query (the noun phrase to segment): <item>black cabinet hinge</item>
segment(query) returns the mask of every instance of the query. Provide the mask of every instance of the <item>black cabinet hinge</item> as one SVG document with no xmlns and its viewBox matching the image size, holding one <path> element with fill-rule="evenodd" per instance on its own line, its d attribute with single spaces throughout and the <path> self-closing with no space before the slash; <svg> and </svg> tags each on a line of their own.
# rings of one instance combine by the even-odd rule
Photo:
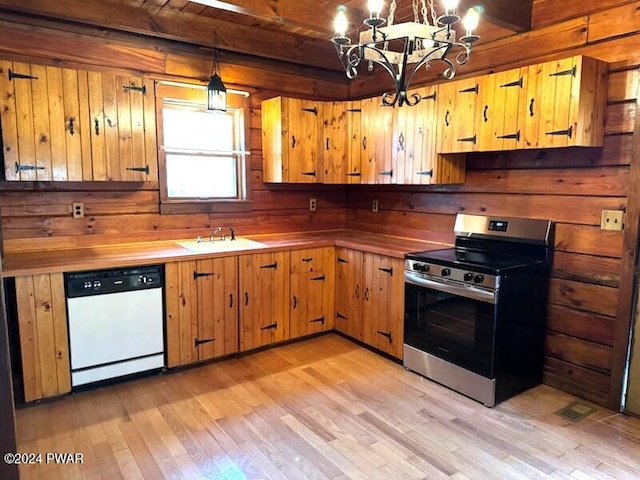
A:
<svg viewBox="0 0 640 480">
<path fill-rule="evenodd" d="M 387 273 L 391 275 L 393 275 L 393 268 L 386 268 L 380 267 L 377 269 L 383 272 Z"/>
<path fill-rule="evenodd" d="M 274 263 L 260 266 L 261 269 L 277 269 L 277 262 Z"/>
<path fill-rule="evenodd" d="M 336 316 L 339 319 L 348 320 L 348 317 L 345 316 L 338 312 L 337 311 Z"/>
<path fill-rule="evenodd" d="M 193 275 L 193 279 L 195 280 L 202 277 L 205 277 L 214 275 L 214 273 L 213 272 L 207 273 L 209 272 L 204 273 L 200 273 L 196 271 L 194 271 Z"/>
<path fill-rule="evenodd" d="M 135 91 L 140 92 L 144 95 L 146 95 L 146 87 L 145 85 L 141 86 L 137 86 L 133 84 L 129 85 L 126 85 L 122 88 L 126 91 Z"/>
<path fill-rule="evenodd" d="M 500 136 L 497 136 L 498 139 L 515 139 L 516 141 L 520 141 L 520 131 L 515 132 L 517 133 L 512 134 L 508 134 Z"/>
<path fill-rule="evenodd" d="M 306 112 L 313 113 L 315 115 L 317 115 L 318 111 L 317 112 L 317 107 L 312 107 L 314 108 L 301 108 L 301 110 Z"/>
<path fill-rule="evenodd" d="M 566 130 L 561 130 L 549 132 L 546 133 L 546 135 L 565 135 L 569 138 L 572 138 L 572 128 L 571 126 Z"/>
<path fill-rule="evenodd" d="M 517 86 L 521 88 L 523 87 L 523 77 L 520 77 L 520 79 L 516 81 L 510 82 L 500 85 L 501 88 L 510 87 L 515 87 Z"/>
<path fill-rule="evenodd" d="M 557 76 L 566 76 L 570 75 L 574 77 L 576 76 L 577 72 L 577 67 L 575 64 L 571 69 L 557 72 L 549 74 L 550 77 Z"/>
<path fill-rule="evenodd" d="M 337 262 L 340 263 L 349 263 L 349 261 L 340 257 L 337 257 Z"/>
<path fill-rule="evenodd" d="M 261 327 L 261 330 L 277 329 L 277 322 L 275 322 L 275 323 L 267 325 L 263 327 Z"/>
<path fill-rule="evenodd" d="M 302 171 L 301 175 L 306 176 L 311 176 L 315 177 L 316 175 L 316 171 L 314 170 L 315 171 L 303 172 Z"/>
<path fill-rule="evenodd" d="M 199 345 L 215 341 L 216 340 L 212 338 L 210 339 L 198 339 L 196 336 L 195 340 L 194 345 L 195 343 L 195 347 L 198 347 Z"/>
<path fill-rule="evenodd" d="M 319 323 L 324 324 L 325 318 L 324 316 L 317 318 L 309 321 L 309 323 Z"/>
<path fill-rule="evenodd" d="M 14 79 L 23 79 L 36 80 L 39 78 L 38 77 L 26 74 L 17 73 L 13 71 L 10 69 L 8 69 L 8 77 L 10 82 Z"/>
<path fill-rule="evenodd" d="M 17 162 L 15 162 L 15 172 L 16 174 L 22 171 L 28 171 L 43 170 L 46 168 L 42 166 L 26 165 L 22 165 Z"/>
<path fill-rule="evenodd" d="M 458 142 L 469 142 L 475 144 L 476 144 L 477 140 L 477 136 L 475 135 L 471 136 L 473 137 L 466 137 L 457 139 Z"/>
<path fill-rule="evenodd" d="M 316 277 L 309 279 L 312 281 L 325 281 L 325 276 L 324 274 L 318 277 Z"/>
<path fill-rule="evenodd" d="M 477 84 L 473 87 L 470 87 L 465 89 L 459 90 L 459 93 L 474 93 L 478 94 L 479 92 L 479 84 Z"/>
<path fill-rule="evenodd" d="M 432 176 L 433 174 L 433 169 L 425 171 L 420 171 L 416 172 L 417 175 L 426 176 Z"/>
<path fill-rule="evenodd" d="M 377 333 L 384 337 L 385 337 L 388 339 L 389 343 L 393 343 L 392 336 L 390 332 L 377 331 Z"/>
<path fill-rule="evenodd" d="M 144 166 L 146 167 L 127 167 L 126 170 L 131 171 L 139 172 L 143 172 L 147 174 L 148 175 L 150 171 L 149 166 L 149 165 Z"/>
</svg>

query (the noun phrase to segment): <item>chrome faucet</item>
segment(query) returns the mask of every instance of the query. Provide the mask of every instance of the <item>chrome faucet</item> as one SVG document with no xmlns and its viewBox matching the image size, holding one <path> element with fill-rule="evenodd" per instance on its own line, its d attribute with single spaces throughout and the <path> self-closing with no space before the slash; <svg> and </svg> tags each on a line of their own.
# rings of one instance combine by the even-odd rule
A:
<svg viewBox="0 0 640 480">
<path fill-rule="evenodd" d="M 222 230 L 221 226 L 219 226 L 211 233 L 210 237 L 210 241 L 212 242 L 215 241 L 216 233 L 221 232 L 222 232 Z M 221 233 L 220 240 L 225 240 L 225 238 L 224 234 Z"/>
</svg>

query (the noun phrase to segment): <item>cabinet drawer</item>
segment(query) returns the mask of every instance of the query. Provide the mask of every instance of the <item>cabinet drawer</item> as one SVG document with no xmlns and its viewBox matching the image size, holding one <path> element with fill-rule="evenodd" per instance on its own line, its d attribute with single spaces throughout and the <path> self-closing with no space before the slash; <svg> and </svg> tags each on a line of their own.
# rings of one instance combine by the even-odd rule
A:
<svg viewBox="0 0 640 480">
<path fill-rule="evenodd" d="M 320 247 L 321 248 L 312 248 L 300 250 L 295 250 L 290 252 L 290 273 L 300 273 L 320 271 L 324 269 L 324 254 L 325 256 L 324 248 Z"/>
</svg>

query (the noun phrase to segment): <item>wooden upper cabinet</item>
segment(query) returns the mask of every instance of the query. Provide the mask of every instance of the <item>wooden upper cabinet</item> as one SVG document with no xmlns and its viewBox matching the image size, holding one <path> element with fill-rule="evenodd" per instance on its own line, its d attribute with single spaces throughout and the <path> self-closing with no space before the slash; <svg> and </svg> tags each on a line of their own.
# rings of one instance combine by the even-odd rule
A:
<svg viewBox="0 0 640 480">
<path fill-rule="evenodd" d="M 526 96 L 520 108 L 520 123 L 524 136 L 524 148 L 540 148 L 578 146 L 602 146 L 604 141 L 604 123 L 606 103 L 608 65 L 604 62 L 582 56 L 575 56 L 566 59 L 530 66 L 527 71 L 528 83 Z"/>
<path fill-rule="evenodd" d="M 346 181 L 340 183 L 357 184 L 361 183 L 362 171 L 362 164 L 367 148 L 367 140 L 362 128 L 362 123 L 365 121 L 362 112 L 362 103 L 360 100 L 347 102 L 348 105 L 346 110 L 347 118 L 347 134 L 348 138 L 346 168 L 344 174 Z"/>
<path fill-rule="evenodd" d="M 348 116 L 347 112 L 348 102 L 335 101 L 323 103 L 323 117 L 322 140 L 321 150 L 322 154 L 322 165 L 324 169 L 323 176 L 323 183 L 347 183 L 348 162 L 347 158 L 348 154 L 348 136 L 347 132 Z"/>
<path fill-rule="evenodd" d="M 479 79 L 474 77 L 467 79 L 444 83 L 438 85 L 438 142 L 437 153 L 453 153 L 470 152 L 476 150 L 478 136 L 476 118 L 483 113 L 478 109 L 480 90 Z"/>
<path fill-rule="evenodd" d="M 385 184 L 396 183 L 396 174 L 393 163 L 392 144 L 395 109 L 381 104 L 380 96 L 361 100 L 361 143 L 363 147 L 361 159 L 361 169 L 360 184 Z"/>
<path fill-rule="evenodd" d="M 0 86 L 5 180 L 24 181 L 84 181 L 107 180 L 132 181 L 157 181 L 157 157 L 154 88 L 148 88 L 140 78 L 15 62 L 0 61 Z"/>
<path fill-rule="evenodd" d="M 322 157 L 323 103 L 321 102 L 281 97 L 276 97 L 262 102 L 263 178 L 263 182 L 286 183 L 320 183 L 323 179 Z"/>
<path fill-rule="evenodd" d="M 89 124 L 94 180 L 127 181 L 157 181 L 157 154 L 154 87 L 151 81 L 149 86 L 141 78 L 94 72 L 88 72 Z"/>
</svg>

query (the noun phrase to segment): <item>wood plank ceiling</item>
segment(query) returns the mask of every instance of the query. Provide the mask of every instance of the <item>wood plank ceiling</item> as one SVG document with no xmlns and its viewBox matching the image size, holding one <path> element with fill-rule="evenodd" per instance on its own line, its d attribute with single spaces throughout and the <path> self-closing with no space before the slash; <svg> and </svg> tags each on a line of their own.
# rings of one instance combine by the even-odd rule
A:
<svg viewBox="0 0 640 480">
<path fill-rule="evenodd" d="M 367 9 L 365 0 L 232 0 L 200 0 L 196 2 L 188 0 L 0 0 L 0 19 L 17 20 L 35 25 L 47 19 L 61 20 L 85 27 L 97 28 L 104 31 L 123 32 L 180 42 L 208 50 L 218 47 L 224 59 L 224 53 L 248 55 L 312 68 L 339 72 L 343 68 L 330 42 L 333 20 L 337 7 L 342 4 L 347 6 L 353 34 L 360 29 L 360 21 L 365 18 Z M 531 29 L 532 0 L 487 0 L 481 1 L 461 0 L 460 12 L 478 4 L 484 11 L 479 32 L 484 42 Z M 413 19 L 412 1 L 399 1 L 395 23 Z M 436 9 L 441 10 L 440 1 L 436 0 Z"/>
</svg>

